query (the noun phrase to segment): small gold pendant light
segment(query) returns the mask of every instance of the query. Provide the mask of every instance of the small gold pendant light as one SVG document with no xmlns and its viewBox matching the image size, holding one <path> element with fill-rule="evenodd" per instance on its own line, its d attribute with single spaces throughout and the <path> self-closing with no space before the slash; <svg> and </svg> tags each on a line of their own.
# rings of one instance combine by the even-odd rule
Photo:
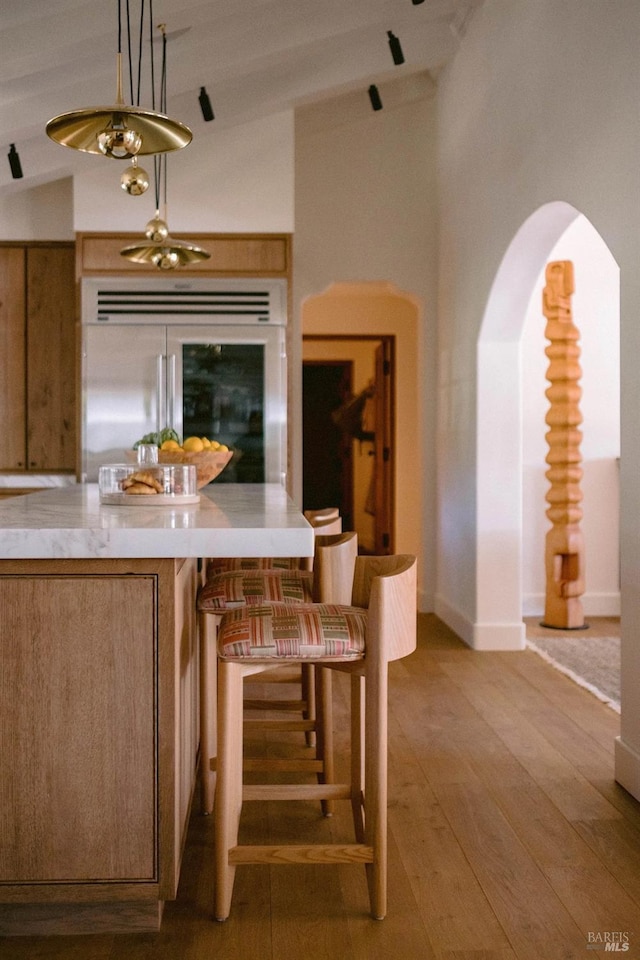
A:
<svg viewBox="0 0 640 960">
<path fill-rule="evenodd" d="M 46 132 L 50 138 L 62 145 L 81 151 L 117 159 L 130 159 L 137 156 L 163 153 L 184 148 L 192 141 L 192 132 L 186 125 L 154 110 L 125 104 L 122 91 L 121 14 L 121 0 L 118 0 L 118 48 L 116 66 L 116 104 L 109 106 L 90 107 L 65 113 L 51 119 L 46 126 Z"/>
<path fill-rule="evenodd" d="M 122 256 L 134 262 L 144 264 L 153 264 L 159 269 L 165 271 L 190 264 L 210 258 L 210 253 L 194 244 L 189 242 L 184 242 L 170 237 L 166 220 L 161 218 L 158 209 L 154 218 L 148 222 L 145 232 L 148 242 L 143 241 L 124 248 L 119 252 Z"/>
</svg>

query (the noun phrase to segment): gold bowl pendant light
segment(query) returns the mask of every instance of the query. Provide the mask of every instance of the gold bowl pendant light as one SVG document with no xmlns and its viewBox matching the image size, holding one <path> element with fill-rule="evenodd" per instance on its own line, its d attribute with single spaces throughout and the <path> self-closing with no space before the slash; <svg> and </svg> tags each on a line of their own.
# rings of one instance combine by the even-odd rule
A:
<svg viewBox="0 0 640 960">
<path fill-rule="evenodd" d="M 134 262 L 144 264 L 152 264 L 161 270 L 166 271 L 210 258 L 209 252 L 192 243 L 180 241 L 170 237 L 166 220 L 160 217 L 159 208 L 154 218 L 148 222 L 145 231 L 147 242 L 142 241 L 124 248 L 120 252 L 122 256 Z"/>
<path fill-rule="evenodd" d="M 116 104 L 109 106 L 99 106 L 75 110 L 53 118 L 46 124 L 46 132 L 50 138 L 62 145 L 81 151 L 117 159 L 131 159 L 137 156 L 163 153 L 183 148 L 192 141 L 192 132 L 186 125 L 152 109 L 125 104 L 122 91 L 121 0 L 118 0 L 118 48 L 116 66 L 117 77 L 116 88 Z M 141 0 L 142 6 L 141 23 L 144 18 L 145 0 Z M 152 4 L 153 0 L 149 0 L 151 21 L 153 19 Z"/>
</svg>

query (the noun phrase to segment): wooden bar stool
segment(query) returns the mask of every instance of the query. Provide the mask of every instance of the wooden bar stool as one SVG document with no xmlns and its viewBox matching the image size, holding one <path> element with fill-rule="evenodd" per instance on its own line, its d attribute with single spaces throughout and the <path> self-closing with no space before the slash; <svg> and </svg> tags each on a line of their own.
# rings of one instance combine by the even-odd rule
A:
<svg viewBox="0 0 640 960">
<path fill-rule="evenodd" d="M 197 601 L 200 648 L 200 737 L 201 811 L 207 815 L 213 810 L 214 779 L 209 759 L 215 754 L 215 713 L 212 694 L 216 686 L 215 634 L 221 617 L 228 610 L 268 603 L 345 602 L 349 600 L 357 547 L 357 535 L 353 532 L 328 535 L 321 532 L 315 539 L 314 571 L 287 569 L 232 570 L 210 577 L 200 589 Z M 285 676 L 283 682 L 297 682 L 301 687 L 300 699 L 245 699 L 246 709 L 298 711 L 303 718 L 271 721 L 271 729 L 303 731 L 309 746 L 315 746 L 319 722 L 316 706 L 316 686 L 320 692 L 328 710 L 330 703 L 330 677 L 324 675 L 316 680 L 312 665 L 306 664 L 293 675 Z M 319 759 L 325 764 L 330 764 L 330 749 L 321 743 L 318 748 Z M 325 804 L 325 812 L 330 813 L 330 807 Z"/>
<path fill-rule="evenodd" d="M 412 555 L 356 558 L 351 604 L 276 605 L 244 608 L 224 615 L 218 634 L 218 722 L 219 730 L 215 803 L 216 881 L 214 914 L 219 921 L 229 917 L 236 866 L 250 863 L 286 864 L 299 863 L 360 863 L 366 866 L 372 916 L 381 920 L 386 912 L 387 836 L 387 716 L 388 662 L 409 655 L 416 646 L 416 560 Z M 337 669 L 351 674 L 351 777 L 347 784 L 267 784 L 243 785 L 243 678 L 282 663 L 300 663 L 310 660 L 328 670 Z M 306 799 L 350 799 L 354 816 L 355 844 L 238 845 L 238 831 L 243 801 Z"/>
</svg>

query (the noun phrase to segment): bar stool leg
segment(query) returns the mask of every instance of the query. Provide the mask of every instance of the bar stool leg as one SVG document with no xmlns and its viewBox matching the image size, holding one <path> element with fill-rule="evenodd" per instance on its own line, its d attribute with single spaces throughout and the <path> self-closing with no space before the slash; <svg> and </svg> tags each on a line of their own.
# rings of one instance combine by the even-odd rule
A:
<svg viewBox="0 0 640 960">
<path fill-rule="evenodd" d="M 303 713 L 303 718 L 313 722 L 317 721 L 316 690 L 315 677 L 316 673 L 315 666 L 311 664 L 303 664 L 300 669 L 301 671 L 301 699 L 306 702 L 306 707 Z M 317 734 L 313 731 L 308 731 L 304 734 L 307 745 L 311 747 L 315 746 Z"/>
<path fill-rule="evenodd" d="M 316 758 L 322 761 L 322 771 L 318 776 L 318 782 L 326 784 L 335 783 L 333 722 L 332 677 L 331 670 L 318 666 L 315 670 L 316 708 Z M 334 801 L 325 798 L 321 803 L 323 814 L 327 817 L 332 816 L 334 811 Z"/>
<path fill-rule="evenodd" d="M 215 698 L 212 694 L 216 687 L 217 661 L 216 634 L 219 617 L 201 613 L 198 617 L 200 664 L 200 766 L 201 812 L 207 816 L 213 811 L 215 784 L 215 776 L 211 768 L 211 761 L 216 755 L 216 724 Z"/>
<path fill-rule="evenodd" d="M 385 669 L 366 672 L 365 677 L 365 836 L 365 843 L 373 848 L 375 858 L 366 867 L 372 916 L 376 919 L 384 919 L 387 909 L 387 790 L 388 682 L 386 664 Z"/>
<path fill-rule="evenodd" d="M 351 775 L 350 780 L 352 788 L 351 802 L 355 836 L 359 843 L 365 843 L 364 816 L 363 800 L 364 794 L 364 677 L 354 673 L 350 678 L 351 714 Z"/>
<path fill-rule="evenodd" d="M 221 661 L 218 665 L 218 744 L 217 777 L 214 811 L 215 815 L 215 892 L 214 905 L 215 919 L 222 921 L 229 917 L 236 866 L 229 863 L 229 851 L 237 845 L 239 825 L 242 806 L 243 772 L 243 673 L 241 664 Z"/>
</svg>

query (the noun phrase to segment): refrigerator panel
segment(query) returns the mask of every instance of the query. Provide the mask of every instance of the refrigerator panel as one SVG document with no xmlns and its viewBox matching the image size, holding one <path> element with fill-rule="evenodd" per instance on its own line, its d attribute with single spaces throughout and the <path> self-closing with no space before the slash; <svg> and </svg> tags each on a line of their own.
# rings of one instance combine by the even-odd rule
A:
<svg viewBox="0 0 640 960">
<path fill-rule="evenodd" d="M 239 332 L 237 328 L 220 326 L 211 329 L 178 327 L 168 327 L 167 364 L 169 372 L 169 404 L 174 406 L 174 427 L 183 436 L 207 436 L 233 448 L 237 453 L 216 482 L 283 482 L 286 468 L 284 461 L 286 426 L 286 372 L 284 366 L 284 334 L 282 328 L 257 327 Z"/>
<path fill-rule="evenodd" d="M 286 280 L 274 278 L 260 278 L 149 277 L 134 276 L 122 277 L 89 277 L 82 280 L 82 310 L 84 323 L 102 322 L 148 324 L 231 324 L 235 326 L 286 325 L 287 315 L 287 293 Z"/>
<path fill-rule="evenodd" d="M 126 450 L 144 435 L 163 426 L 167 415 L 164 385 L 166 378 L 166 328 L 159 326 L 114 326 L 94 324 L 84 326 L 82 356 L 82 480 L 92 482 L 97 481 L 99 465 L 124 462 Z"/>
</svg>

